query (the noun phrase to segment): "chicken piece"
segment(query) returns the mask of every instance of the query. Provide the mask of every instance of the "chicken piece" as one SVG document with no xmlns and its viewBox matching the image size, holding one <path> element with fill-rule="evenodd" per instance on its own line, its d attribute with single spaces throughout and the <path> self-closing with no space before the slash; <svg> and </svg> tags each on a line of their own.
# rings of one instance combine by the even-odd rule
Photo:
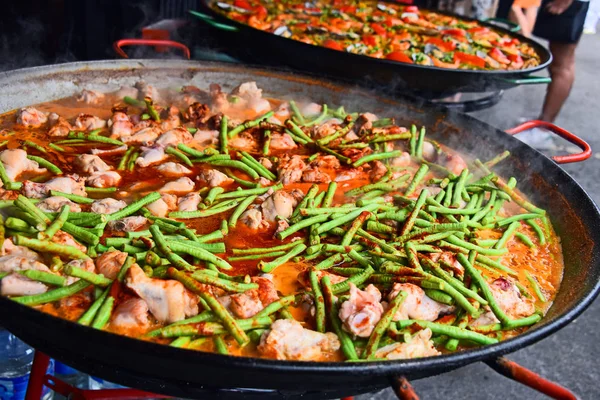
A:
<svg viewBox="0 0 600 400">
<path fill-rule="evenodd" d="M 75 127 L 80 130 L 84 130 L 89 131 L 106 127 L 107 122 L 96 116 L 90 115 L 91 114 L 80 113 L 77 117 L 75 121 Z"/>
<path fill-rule="evenodd" d="M 439 316 L 453 311 L 454 307 L 442 304 L 435 301 L 426 296 L 425 292 L 418 286 L 408 283 L 396 283 L 388 296 L 390 301 L 400 293 L 400 291 L 405 291 L 407 295 L 404 301 L 396 313 L 393 319 L 394 321 L 410 319 L 415 319 L 429 321 L 435 321 Z"/>
<path fill-rule="evenodd" d="M 115 111 L 108 122 L 108 124 L 111 130 L 111 137 L 118 139 L 123 137 L 130 136 L 133 132 L 134 125 L 131 121 L 129 116 L 125 112 L 119 111 Z"/>
<path fill-rule="evenodd" d="M 167 183 L 157 191 L 161 193 L 177 193 L 181 194 L 190 192 L 194 189 L 195 185 L 194 181 L 187 177 L 182 177 L 178 179 Z"/>
<path fill-rule="evenodd" d="M 424 141 L 423 144 L 423 158 L 428 161 L 431 162 L 435 162 L 437 158 L 437 151 L 435 147 L 432 143 L 428 141 Z"/>
<path fill-rule="evenodd" d="M 274 232 L 274 237 L 276 237 L 277 233 L 281 232 L 288 228 L 289 228 L 290 224 L 285 220 L 280 220 L 282 219 L 274 221 L 276 222 L 276 228 Z"/>
<path fill-rule="evenodd" d="M 149 309 L 153 316 L 161 323 L 171 323 L 176 322 L 197 314 L 198 310 L 197 298 L 185 289 L 185 288 L 180 282 L 173 280 L 165 280 L 148 278 L 144 272 L 137 264 L 133 264 L 128 271 L 125 280 L 125 285 L 132 290 L 147 303 Z"/>
<path fill-rule="evenodd" d="M 34 258 L 30 258 L 28 253 L 24 254 L 20 252 L 20 246 L 14 246 L 13 244 L 11 252 L 7 255 L 0 257 L 0 272 L 12 272 L 26 270 L 35 270 L 47 272 L 51 272 L 49 268 L 44 264 L 35 259 L 40 259 L 36 253 Z"/>
<path fill-rule="evenodd" d="M 259 209 L 255 208 L 250 208 L 243 213 L 240 217 L 240 222 L 244 224 L 251 229 L 257 229 L 262 228 L 270 226 L 267 221 L 263 220 L 263 215 Z"/>
<path fill-rule="evenodd" d="M 142 147 L 142 151 L 141 156 L 137 158 L 135 162 L 137 166 L 142 167 L 146 167 L 164 160 L 168 157 L 167 156 L 164 151 L 164 148 L 156 146 L 158 147 Z"/>
<path fill-rule="evenodd" d="M 22 296 L 39 294 L 44 293 L 48 290 L 48 287 L 43 283 L 31 280 L 20 274 L 16 273 L 12 273 L 4 277 L 0 282 L 0 294 L 4 296 Z"/>
<path fill-rule="evenodd" d="M 369 337 L 378 322 L 381 318 L 383 311 L 383 307 L 381 303 L 381 294 L 379 290 L 371 284 L 366 287 L 364 291 L 359 289 L 352 283 L 350 283 L 350 298 L 341 305 L 339 312 L 340 319 L 343 323 L 343 328 L 355 336 L 362 337 Z"/>
<path fill-rule="evenodd" d="M 213 187 L 220 186 L 224 184 L 228 184 L 233 182 L 233 180 L 223 173 L 215 169 L 205 170 L 201 171 L 199 177 L 207 182 L 208 186 Z"/>
<path fill-rule="evenodd" d="M 126 207 L 127 203 L 121 200 L 117 200 L 112 198 L 104 198 L 106 199 L 97 200 L 92 203 L 91 207 L 91 211 L 98 214 L 111 214 L 120 210 Z"/>
<path fill-rule="evenodd" d="M 74 212 L 76 213 L 81 212 L 81 207 L 77 204 L 66 198 L 61 196 L 52 196 L 43 200 L 36 204 L 39 209 L 45 212 L 60 212 L 64 205 L 68 205 L 70 212 Z"/>
<path fill-rule="evenodd" d="M 281 183 L 286 184 L 294 183 L 300 181 L 302 177 L 302 172 L 306 169 L 306 165 L 300 156 L 296 155 L 290 157 L 287 155 L 281 156 L 277 170 L 278 177 Z"/>
<path fill-rule="evenodd" d="M 315 138 L 320 139 L 324 138 L 333 134 L 339 130 L 343 121 L 338 119 L 334 118 L 325 122 L 314 128 L 314 134 Z"/>
<path fill-rule="evenodd" d="M 125 144 L 139 144 L 145 146 L 151 146 L 161 133 L 160 128 L 154 126 L 150 126 L 137 131 L 133 135 L 120 138 Z"/>
<path fill-rule="evenodd" d="M 232 139 L 229 140 L 229 145 L 230 147 L 242 150 L 251 151 L 258 148 L 259 144 L 254 136 L 248 132 L 245 131 L 237 135 Z"/>
<path fill-rule="evenodd" d="M 52 242 L 63 245 L 68 246 L 74 247 L 82 251 L 82 252 L 86 252 L 87 250 L 86 246 L 83 245 L 76 241 L 73 236 L 59 229 L 55 234 L 51 240 Z M 78 261 L 80 260 L 75 260 Z"/>
<path fill-rule="evenodd" d="M 405 167 L 410 165 L 411 163 L 411 157 L 409 153 L 404 151 L 401 155 L 401 156 L 393 158 L 391 161 L 391 166 L 398 167 Z"/>
<path fill-rule="evenodd" d="M 328 174 L 313 166 L 310 166 L 302 172 L 302 181 L 308 183 L 327 183 L 331 182 L 331 178 Z"/>
<path fill-rule="evenodd" d="M 41 262 L 43 260 L 38 253 L 26 247 L 22 246 L 18 246 L 13 244 L 12 240 L 7 238 L 2 245 L 1 254 L 3 256 L 9 255 L 14 256 L 18 256 L 26 258 L 33 261 L 37 261 Z M 6 260 L 3 261 L 6 262 Z"/>
<path fill-rule="evenodd" d="M 152 85 L 150 85 L 143 81 L 137 81 L 134 86 L 138 91 L 138 99 L 143 101 L 145 97 L 150 97 L 155 103 L 160 102 L 161 98 L 157 88 Z"/>
<path fill-rule="evenodd" d="M 370 113 L 366 112 L 368 113 L 361 114 L 356 120 L 356 122 L 353 130 L 357 133 L 364 129 L 367 130 L 372 128 L 372 123 L 377 120 L 378 120 L 378 117 L 374 114 Z"/>
<path fill-rule="evenodd" d="M 83 173 L 90 174 L 94 174 L 98 172 L 103 172 L 108 171 L 112 168 L 102 160 L 99 156 L 95 155 L 85 154 L 81 154 L 75 158 L 75 164 Z"/>
<path fill-rule="evenodd" d="M 27 181 L 23 182 L 22 190 L 24 195 L 30 198 L 44 198 L 49 194 L 51 190 L 71 194 L 87 197 L 87 194 L 85 190 L 85 181 L 76 175 L 54 178 L 45 183 L 38 183 Z"/>
<path fill-rule="evenodd" d="M 69 132 L 73 129 L 70 123 L 64 118 L 55 113 L 51 113 L 48 117 L 48 121 L 51 127 L 48 132 L 48 136 L 53 137 L 64 137 L 68 136 Z"/>
<path fill-rule="evenodd" d="M 196 102 L 190 105 L 184 113 L 184 117 L 189 121 L 193 122 L 196 125 L 200 125 L 206 122 L 210 116 L 210 109 L 208 105 Z"/>
<path fill-rule="evenodd" d="M 355 179 L 356 178 L 361 174 L 361 170 L 354 168 L 350 169 L 345 169 L 339 172 L 338 173 L 335 178 L 335 182 L 343 182 Z"/>
<path fill-rule="evenodd" d="M 322 156 L 318 156 L 310 165 L 318 168 L 336 170 L 340 169 L 340 163 L 338 159 L 334 156 L 330 155 L 326 155 Z"/>
<path fill-rule="evenodd" d="M 103 254 L 96 258 L 95 262 L 96 270 L 105 277 L 112 280 L 116 278 L 128 255 L 127 253 L 115 250 L 103 253 Z"/>
<path fill-rule="evenodd" d="M 172 146 L 176 147 L 180 143 L 186 144 L 194 140 L 191 134 L 186 128 L 175 128 L 164 133 L 156 140 L 156 144 L 166 148 L 168 146 Z"/>
<path fill-rule="evenodd" d="M 215 112 L 224 112 L 231 106 L 227 98 L 227 94 L 222 91 L 220 85 L 216 84 L 209 84 L 209 93 L 211 105 L 211 109 Z"/>
<path fill-rule="evenodd" d="M 38 127 L 42 125 L 47 122 L 47 114 L 33 107 L 27 107 L 25 108 L 21 108 L 17 113 L 17 118 L 16 120 L 17 124 L 22 125 L 26 127 Z"/>
<path fill-rule="evenodd" d="M 199 144 L 206 146 L 214 145 L 218 143 L 219 131 L 215 130 L 198 130 L 193 137 L 193 141 Z"/>
<path fill-rule="evenodd" d="M 198 206 L 201 200 L 201 196 L 196 192 L 192 192 L 178 199 L 177 204 L 178 202 L 178 211 L 198 211 Z"/>
<path fill-rule="evenodd" d="M 96 271 L 95 265 L 93 261 L 91 259 L 87 259 L 83 260 L 79 259 L 80 260 L 73 260 L 66 264 L 69 266 L 75 267 L 91 273 L 95 273 Z M 67 278 L 67 285 L 69 285 L 79 280 L 80 278 L 70 276 L 68 277 Z"/>
<path fill-rule="evenodd" d="M 493 281 L 489 286 L 492 293 L 496 301 L 502 310 L 512 319 L 518 319 L 532 315 L 535 311 L 535 307 L 532 301 L 529 299 L 522 297 L 518 288 L 513 282 L 506 278 L 501 277 Z"/>
<path fill-rule="evenodd" d="M 237 293 L 230 296 L 230 301 L 229 308 L 233 314 L 240 318 L 251 318 L 270 304 L 279 299 L 274 283 L 270 279 L 263 277 L 251 277 L 252 283 L 256 283 L 260 286 L 256 289 L 247 291 L 243 293 Z"/>
<path fill-rule="evenodd" d="M 98 173 L 87 178 L 86 182 L 89 186 L 99 188 L 105 188 L 118 186 L 121 179 L 121 177 L 119 173 L 115 171 L 108 171 L 104 172 Z"/>
<path fill-rule="evenodd" d="M 323 107 L 319 104 L 312 102 L 304 104 L 301 108 L 300 111 L 304 116 L 310 117 L 314 117 L 318 116 L 321 112 Z"/>
<path fill-rule="evenodd" d="M 274 193 L 264 201 L 261 205 L 264 220 L 269 221 L 275 221 L 278 216 L 285 219 L 290 218 L 296 205 L 297 205 L 296 199 L 290 194 L 282 190 L 279 190 Z"/>
<path fill-rule="evenodd" d="M 372 181 L 379 181 L 387 172 L 387 167 L 381 162 L 376 160 L 371 163 L 372 167 L 370 174 L 370 177 Z"/>
<path fill-rule="evenodd" d="M 297 145 L 289 134 L 285 133 L 283 134 L 275 133 L 271 135 L 271 140 L 268 147 L 272 150 L 289 150 L 297 148 Z"/>
<path fill-rule="evenodd" d="M 110 221 L 108 224 L 109 228 L 114 231 L 125 232 L 131 232 L 136 231 L 143 227 L 147 225 L 148 221 L 146 217 L 140 216 L 130 216 L 114 221 Z"/>
<path fill-rule="evenodd" d="M 269 170 L 271 170 L 273 167 L 273 163 L 269 159 L 265 157 L 261 157 L 258 161 L 259 161 L 259 163 Z"/>
<path fill-rule="evenodd" d="M 124 301 L 116 307 L 113 313 L 110 327 L 124 329 L 130 329 L 134 328 L 136 329 L 148 327 L 149 323 L 148 314 L 149 310 L 148 305 L 143 299 L 137 298 L 131 298 Z"/>
<path fill-rule="evenodd" d="M 10 150 L 5 150 L 0 153 L 0 160 L 3 164 L 6 171 L 6 174 L 11 181 L 15 181 L 18 176 L 25 172 L 40 174 L 47 172 L 45 168 L 40 168 L 38 163 L 27 158 L 27 151 L 20 149 L 12 149 Z"/>
<path fill-rule="evenodd" d="M 177 177 L 185 175 L 190 174 L 192 171 L 186 167 L 180 164 L 173 162 L 168 162 L 158 166 L 157 169 L 162 175 L 170 177 Z"/>
<path fill-rule="evenodd" d="M 263 114 L 271 110 L 271 106 L 268 100 L 262 98 L 262 89 L 258 88 L 255 82 L 246 82 L 239 85 L 239 86 L 232 90 L 231 95 L 236 97 L 241 100 L 235 103 L 235 107 L 242 109 L 252 109 L 257 114 Z"/>
<path fill-rule="evenodd" d="M 102 149 L 91 149 L 91 151 L 90 151 L 93 155 L 106 156 L 112 156 L 122 154 L 126 152 L 128 148 L 127 144 L 122 146 L 118 147 L 104 150 Z"/>
<path fill-rule="evenodd" d="M 285 121 L 286 119 L 290 118 L 291 113 L 290 112 L 290 106 L 288 102 L 282 102 L 279 106 L 275 112 L 274 116 L 281 121 Z"/>
<path fill-rule="evenodd" d="M 161 217 L 165 217 L 169 212 L 177 208 L 177 196 L 170 194 L 162 194 L 161 198 L 149 204 L 146 208 L 155 216 Z"/>
<path fill-rule="evenodd" d="M 82 102 L 86 104 L 93 105 L 99 104 L 100 103 L 104 100 L 105 96 L 103 93 L 96 91 L 84 89 L 78 96 L 77 99 L 78 102 Z"/>
<path fill-rule="evenodd" d="M 441 354 L 440 352 L 436 350 L 432 341 L 430 340 L 432 335 L 432 331 L 429 328 L 422 330 L 412 337 L 411 341 L 407 343 L 394 343 L 383 347 L 377 350 L 375 354 L 375 358 L 383 358 L 391 360 L 404 359 L 410 359 L 434 356 Z"/>
<path fill-rule="evenodd" d="M 453 154 L 448 156 L 448 160 L 446 163 L 446 168 L 456 175 L 460 175 L 463 169 L 467 168 L 467 165 L 463 158 L 457 154 Z"/>
<path fill-rule="evenodd" d="M 292 360 L 315 361 L 323 360 L 328 353 L 335 352 L 340 348 L 340 344 L 339 340 L 335 334 L 329 332 L 324 334 L 303 328 L 301 324 L 295 320 L 285 319 L 281 319 L 276 321 L 271 325 L 271 329 L 262 334 L 258 350 L 263 357 L 281 360 Z"/>
</svg>

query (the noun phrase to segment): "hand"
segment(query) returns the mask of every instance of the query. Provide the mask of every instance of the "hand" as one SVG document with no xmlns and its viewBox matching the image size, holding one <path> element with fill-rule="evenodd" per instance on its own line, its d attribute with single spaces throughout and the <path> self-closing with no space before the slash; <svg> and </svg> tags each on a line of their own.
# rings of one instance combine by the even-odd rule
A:
<svg viewBox="0 0 600 400">
<path fill-rule="evenodd" d="M 573 0 L 554 0 L 549 3 L 545 7 L 548 12 L 552 14 L 559 15 L 563 13 L 572 4 Z"/>
</svg>

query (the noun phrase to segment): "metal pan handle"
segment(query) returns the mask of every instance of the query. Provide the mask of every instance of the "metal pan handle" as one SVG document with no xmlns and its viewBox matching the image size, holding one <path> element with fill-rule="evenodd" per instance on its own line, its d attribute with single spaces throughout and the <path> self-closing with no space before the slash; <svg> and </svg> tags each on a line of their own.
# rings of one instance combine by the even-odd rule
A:
<svg viewBox="0 0 600 400">
<path fill-rule="evenodd" d="M 556 163 L 561 164 L 580 162 L 590 158 L 592 154 L 591 146 L 584 140 L 570 132 L 549 122 L 538 120 L 532 120 L 524 123 L 513 128 L 506 130 L 506 133 L 513 135 L 537 127 L 543 128 L 559 136 L 580 148 L 582 152 L 575 154 L 551 157 Z"/>
<path fill-rule="evenodd" d="M 497 80 L 515 85 L 520 85 L 541 84 L 548 84 L 552 82 L 552 79 L 549 77 L 529 76 L 525 76 L 520 78 L 497 78 Z"/>
<path fill-rule="evenodd" d="M 493 17 L 494 18 L 485 18 L 480 21 L 494 24 L 492 23 L 499 23 L 508 26 L 510 31 L 515 33 L 520 31 L 521 29 L 520 25 L 509 20 L 501 18 L 497 18 Z"/>
<path fill-rule="evenodd" d="M 174 47 L 182 50 L 183 54 L 187 59 L 191 59 L 191 54 L 189 48 L 185 45 L 179 42 L 168 40 L 140 39 L 121 39 L 114 42 L 113 47 L 116 53 L 123 58 L 129 58 L 128 56 L 122 48 L 124 46 L 159 46 Z"/>
<path fill-rule="evenodd" d="M 503 357 L 501 357 L 488 361 L 484 362 L 501 375 L 520 383 L 546 395 L 553 399 L 562 400 L 577 400 L 577 396 L 567 389 L 560 385 L 544 378 L 532 371 L 518 364 Z"/>
<path fill-rule="evenodd" d="M 225 31 L 234 32 L 238 32 L 239 30 L 237 27 L 215 21 L 213 17 L 209 15 L 193 10 L 189 10 L 189 13 L 197 17 L 209 25 L 215 28 Z"/>
<path fill-rule="evenodd" d="M 484 362 L 498 373 L 506 377 L 526 386 L 546 395 L 555 400 L 578 400 L 577 396 L 567 389 L 560 385 L 544 378 L 532 371 L 518 364 L 503 357 L 500 357 Z M 396 395 L 399 400 L 419 400 L 419 397 L 412 387 L 409 381 L 404 377 L 391 377 L 391 385 Z"/>
</svg>

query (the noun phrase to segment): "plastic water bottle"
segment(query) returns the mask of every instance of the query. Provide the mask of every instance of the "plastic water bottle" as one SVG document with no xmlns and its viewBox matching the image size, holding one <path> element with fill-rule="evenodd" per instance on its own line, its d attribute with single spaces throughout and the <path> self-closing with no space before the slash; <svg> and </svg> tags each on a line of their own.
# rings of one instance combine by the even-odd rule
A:
<svg viewBox="0 0 600 400">
<path fill-rule="evenodd" d="M 34 349 L 27 345 L 5 329 L 0 328 L 0 400 L 21 400 L 25 398 L 27 387 L 29 380 L 31 367 L 33 363 Z M 44 387 L 42 398 L 44 400 L 52 399 L 53 393 L 48 388 Z M 47 371 L 48 374 L 54 374 L 54 362 L 51 361 Z"/>
<path fill-rule="evenodd" d="M 88 386 L 90 390 L 111 389 L 126 389 L 126 387 L 118 384 L 103 380 L 103 379 L 89 375 L 89 384 Z"/>
<path fill-rule="evenodd" d="M 87 389 L 88 385 L 88 375 L 81 372 L 67 365 L 60 362 L 56 361 L 55 366 L 55 373 L 56 377 L 73 386 L 80 389 Z"/>
</svg>

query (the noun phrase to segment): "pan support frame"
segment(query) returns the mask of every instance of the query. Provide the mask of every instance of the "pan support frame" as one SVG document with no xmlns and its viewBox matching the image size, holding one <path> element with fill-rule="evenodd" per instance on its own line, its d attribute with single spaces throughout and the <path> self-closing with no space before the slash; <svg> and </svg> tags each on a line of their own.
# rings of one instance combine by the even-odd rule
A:
<svg viewBox="0 0 600 400">
<path fill-rule="evenodd" d="M 83 390 L 75 387 L 51 375 L 46 374 L 50 359 L 48 355 L 39 351 L 35 351 L 32 367 L 25 400 L 39 400 L 42 396 L 43 387 L 46 386 L 55 392 L 64 396 L 70 400 L 99 400 L 164 399 L 171 398 L 171 396 L 156 394 L 132 388 L 119 389 Z M 484 362 L 497 372 L 508 378 L 527 386 L 554 399 L 561 400 L 577 400 L 577 396 L 567 389 L 556 383 L 548 380 L 510 360 L 502 357 Z M 399 400 L 419 400 L 418 396 L 408 380 L 402 376 L 390 378 L 391 385 Z M 341 400 L 352 400 L 354 397 L 346 397 Z"/>
</svg>

